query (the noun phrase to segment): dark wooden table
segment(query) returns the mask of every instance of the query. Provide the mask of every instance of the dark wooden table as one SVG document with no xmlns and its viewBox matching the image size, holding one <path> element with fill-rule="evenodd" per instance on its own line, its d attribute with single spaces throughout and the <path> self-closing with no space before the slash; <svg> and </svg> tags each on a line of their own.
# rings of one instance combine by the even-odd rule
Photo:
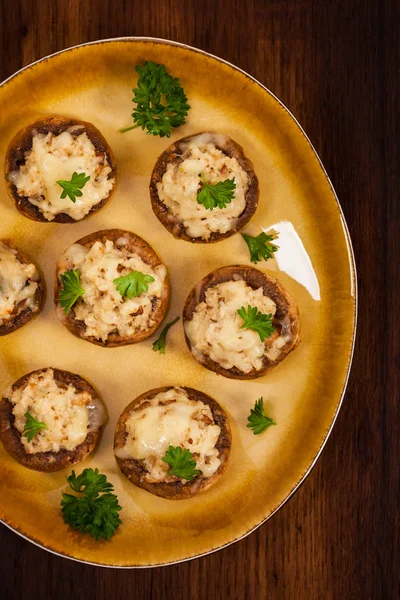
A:
<svg viewBox="0 0 400 600">
<path fill-rule="evenodd" d="M 399 577 L 400 524 L 399 519 L 400 400 L 399 295 L 400 233 L 399 158 L 400 60 L 400 2 L 396 0 L 100 0 L 0 0 L 0 80 L 32 61 L 69 46 L 97 39 L 129 35 L 162 37 L 197 46 L 234 63 L 267 85 L 289 108 L 304 127 L 326 167 L 340 199 L 353 240 L 359 276 L 359 320 L 356 350 L 348 389 L 336 426 L 318 463 L 299 491 L 273 518 L 249 537 L 222 551 L 185 564 L 150 570 L 125 571 L 94 568 L 50 555 L 1 526 L 1 587 L 7 599 L 83 598 L 114 599 L 245 599 L 368 600 L 400 598 Z"/>
</svg>

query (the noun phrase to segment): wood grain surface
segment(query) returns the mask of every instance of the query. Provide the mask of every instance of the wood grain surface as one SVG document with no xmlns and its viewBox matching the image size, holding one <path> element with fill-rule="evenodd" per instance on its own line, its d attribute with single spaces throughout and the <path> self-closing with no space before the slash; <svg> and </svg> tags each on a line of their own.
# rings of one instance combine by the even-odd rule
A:
<svg viewBox="0 0 400 600">
<path fill-rule="evenodd" d="M 131 571 L 104 569 L 79 564 L 48 554 L 2 526 L 0 530 L 2 598 L 12 599 L 94 598 L 103 599 L 236 599 L 367 600 L 400 598 L 399 553 L 400 358 L 399 341 L 400 305 L 400 268 L 399 125 L 400 3 L 396 0 L 201 0 L 0 0 L 0 81 L 35 59 L 78 43 L 117 36 L 142 35 L 172 39 L 202 48 L 234 63 L 267 85 L 290 109 L 307 132 L 321 158 L 338 193 L 353 240 L 359 279 L 359 324 L 355 356 L 348 389 L 335 428 L 318 463 L 297 493 L 275 516 L 253 534 L 222 551 L 194 561 L 170 567 Z"/>
</svg>

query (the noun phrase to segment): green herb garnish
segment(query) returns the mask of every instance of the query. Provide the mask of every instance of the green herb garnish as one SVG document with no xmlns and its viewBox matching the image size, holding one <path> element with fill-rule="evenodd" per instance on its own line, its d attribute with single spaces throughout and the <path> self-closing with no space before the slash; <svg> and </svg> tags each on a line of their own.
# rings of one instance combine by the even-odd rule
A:
<svg viewBox="0 0 400 600">
<path fill-rule="evenodd" d="M 224 208 L 233 200 L 236 187 L 235 179 L 233 178 L 218 182 L 214 184 L 207 183 L 203 174 L 201 174 L 202 182 L 202 186 L 197 195 L 197 201 L 199 204 L 203 204 L 206 209 L 211 210 L 217 208 Z"/>
<path fill-rule="evenodd" d="M 135 69 L 139 76 L 137 87 L 132 90 L 134 94 L 133 101 L 136 105 L 132 114 L 135 125 L 120 129 L 121 133 L 140 127 L 149 134 L 162 137 L 170 137 L 172 127 L 178 127 L 185 122 L 190 106 L 187 102 L 187 98 L 178 78 L 173 77 L 167 73 L 164 65 L 146 61 L 144 66 L 137 65 Z"/>
<path fill-rule="evenodd" d="M 24 428 L 22 432 L 22 436 L 26 437 L 30 443 L 37 433 L 39 433 L 43 429 L 48 429 L 46 424 L 37 420 L 31 415 L 29 411 L 24 414 L 26 421 Z"/>
<path fill-rule="evenodd" d="M 251 428 L 255 435 L 262 433 L 264 430 L 273 425 L 276 425 L 276 422 L 265 414 L 263 402 L 263 396 L 255 402 L 254 408 L 250 410 L 250 415 L 248 418 L 248 422 L 247 427 Z"/>
<path fill-rule="evenodd" d="M 139 297 L 143 293 L 148 292 L 148 283 L 154 282 L 155 280 L 152 276 L 144 274 L 139 271 L 133 271 L 125 276 L 114 279 L 113 282 L 123 298 L 125 296 L 130 299 L 133 297 Z"/>
<path fill-rule="evenodd" d="M 80 197 L 83 195 L 81 190 L 86 184 L 90 180 L 90 176 L 86 176 L 84 172 L 80 173 L 74 172 L 70 181 L 63 180 L 59 180 L 55 182 L 62 187 L 63 191 L 61 194 L 60 198 L 64 199 L 68 196 L 73 203 L 77 202 L 76 201 L 76 197 Z"/>
<path fill-rule="evenodd" d="M 61 282 L 63 287 L 59 292 L 59 300 L 61 307 L 63 307 L 65 314 L 68 314 L 70 310 L 77 300 L 81 296 L 85 293 L 85 290 L 80 287 L 80 277 L 79 270 L 69 270 L 60 275 Z"/>
<path fill-rule="evenodd" d="M 177 316 L 174 320 L 167 324 L 163 329 L 160 335 L 157 340 L 153 343 L 152 348 L 153 351 L 159 351 L 161 355 L 162 354 L 165 354 L 166 335 L 171 327 L 179 320 L 179 316 Z"/>
<path fill-rule="evenodd" d="M 183 449 L 180 447 L 174 447 L 170 445 L 165 455 L 162 459 L 165 462 L 170 465 L 171 469 L 168 471 L 168 475 L 174 475 L 182 479 L 191 480 L 195 478 L 201 471 L 196 469 L 196 461 L 192 459 L 192 453 L 187 449 Z"/>
<path fill-rule="evenodd" d="M 273 253 L 277 251 L 280 248 L 276 245 L 269 243 L 276 238 L 274 235 L 269 235 L 263 232 L 256 236 L 251 236 L 247 234 L 241 234 L 247 245 L 250 253 L 250 260 L 255 264 L 263 259 L 267 260 L 273 257 Z"/>
<path fill-rule="evenodd" d="M 242 306 L 237 312 L 244 322 L 241 327 L 255 331 L 258 333 L 262 343 L 267 338 L 271 336 L 275 329 L 272 325 L 272 314 L 266 314 L 262 313 L 255 307 L 248 305 L 246 314 L 246 309 Z"/>
<path fill-rule="evenodd" d="M 106 476 L 99 473 L 98 469 L 85 468 L 80 475 L 76 476 L 74 470 L 67 480 L 72 490 L 80 495 L 79 496 L 63 493 L 61 503 L 64 522 L 81 533 L 88 533 L 97 540 L 102 539 L 110 540 L 121 523 L 118 512 L 122 509 L 119 505 L 117 496 L 113 494 L 114 488 L 112 484 L 108 482 Z"/>
</svg>

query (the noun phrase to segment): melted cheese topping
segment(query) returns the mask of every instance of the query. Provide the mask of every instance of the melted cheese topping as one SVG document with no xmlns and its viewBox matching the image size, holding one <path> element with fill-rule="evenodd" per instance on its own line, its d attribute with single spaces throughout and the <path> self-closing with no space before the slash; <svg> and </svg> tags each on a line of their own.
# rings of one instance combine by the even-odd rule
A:
<svg viewBox="0 0 400 600">
<path fill-rule="evenodd" d="M 216 446 L 221 430 L 219 426 L 215 424 L 210 407 L 202 402 L 190 400 L 185 390 L 179 387 L 175 387 L 165 392 L 160 393 L 150 400 L 145 400 L 132 411 L 125 424 L 127 434 L 125 444 L 122 448 L 115 449 L 116 456 L 122 459 L 130 459 L 141 460 L 148 472 L 144 477 L 148 482 L 173 481 L 177 478 L 166 475 L 171 466 L 161 460 L 170 445 L 189 449 L 196 463 L 196 468 L 201 470 L 201 477 L 208 478 L 215 473 L 220 464 L 219 452 Z M 187 479 L 181 479 L 182 483 L 188 483 Z"/>
<path fill-rule="evenodd" d="M 193 355 L 201 362 L 202 356 L 207 356 L 225 369 L 230 369 L 235 367 L 244 373 L 248 373 L 253 369 L 260 370 L 263 365 L 263 359 L 265 355 L 272 360 L 276 359 L 280 352 L 280 348 L 288 341 L 286 337 L 279 336 L 268 346 L 268 338 L 262 343 L 258 333 L 249 329 L 242 329 L 243 320 L 236 312 L 243 306 L 247 309 L 248 305 L 258 308 L 262 313 L 276 315 L 276 305 L 270 298 L 264 295 L 262 287 L 254 290 L 242 280 L 232 280 L 214 286 L 208 289 L 205 296 L 205 301 L 198 304 L 193 314 L 192 320 L 185 323 L 185 331 L 190 342 Z"/>
<path fill-rule="evenodd" d="M 216 137 L 209 134 L 202 134 L 193 138 L 184 148 L 181 162 L 177 161 L 169 163 L 161 181 L 157 185 L 158 194 L 161 201 L 168 207 L 171 218 L 184 225 L 187 235 L 194 238 L 208 239 L 213 232 L 226 233 L 235 227 L 236 220 L 246 207 L 245 195 L 248 188 L 248 175 L 240 165 L 236 158 L 231 158 L 222 152 L 212 141 Z M 201 174 L 204 174 L 207 183 L 215 184 L 226 179 L 235 179 L 236 187 L 233 200 L 223 208 L 207 209 L 196 201 L 201 182 Z M 226 140 L 225 136 L 220 135 L 218 143 L 222 145 Z"/>
<path fill-rule="evenodd" d="M 18 194 L 28 198 L 29 202 L 40 209 L 45 218 L 49 221 L 53 220 L 59 213 L 64 213 L 70 216 L 75 220 L 79 220 L 86 216 L 95 205 L 108 197 L 115 184 L 115 178 L 108 178 L 111 169 L 105 154 L 97 155 L 95 147 L 84 131 L 76 137 L 70 133 L 85 126 L 76 126 L 56 136 L 49 132 L 48 134 L 34 133 L 32 140 L 32 149 L 25 153 L 25 163 L 16 171 L 10 173 L 9 179 L 16 186 Z M 74 204 L 68 197 L 60 199 L 63 189 L 56 181 L 70 181 L 74 172 L 87 174 L 91 178 L 82 189 L 82 197 L 77 197 Z"/>
<path fill-rule="evenodd" d="M 0 325 L 4 325 L 7 321 L 16 316 L 27 308 L 36 311 L 38 306 L 35 300 L 35 295 L 40 278 L 35 264 L 25 264 L 19 261 L 16 255 L 16 251 L 0 241 Z"/>
<path fill-rule="evenodd" d="M 57 452 L 63 449 L 71 451 L 84 442 L 89 432 L 99 428 L 105 421 L 105 411 L 100 401 L 96 402 L 88 392 L 78 392 L 72 384 L 61 388 L 54 378 L 54 373 L 52 368 L 40 373 L 33 373 L 24 387 L 13 390 L 7 390 L 4 395 L 13 405 L 12 412 L 14 416 L 14 427 L 22 434 L 26 424 L 25 412 L 29 412 L 33 418 L 47 425 L 47 429 L 41 429 L 29 443 L 27 437 L 21 435 L 21 441 L 27 454 L 42 452 Z"/>
<path fill-rule="evenodd" d="M 144 262 L 139 256 L 124 249 L 126 242 L 125 238 L 119 238 L 116 245 L 108 239 L 105 244 L 98 241 L 89 249 L 77 244 L 72 245 L 63 255 L 58 265 L 60 273 L 70 269 L 78 269 L 80 273 L 80 285 L 85 291 L 74 306 L 75 318 L 82 321 L 86 324 L 85 337 L 93 337 L 105 341 L 112 332 L 129 338 L 139 331 L 145 331 L 154 325 L 152 300 L 163 296 L 163 287 L 166 274 L 166 269 L 164 265 L 153 268 Z M 148 284 L 148 291 L 138 297 L 123 298 L 113 282 L 113 280 L 126 275 L 135 270 L 153 277 L 155 281 Z"/>
</svg>

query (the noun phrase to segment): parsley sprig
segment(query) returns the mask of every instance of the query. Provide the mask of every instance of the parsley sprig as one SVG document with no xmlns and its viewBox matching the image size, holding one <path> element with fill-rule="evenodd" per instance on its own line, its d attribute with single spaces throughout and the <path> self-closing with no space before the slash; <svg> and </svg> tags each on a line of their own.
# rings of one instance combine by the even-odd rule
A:
<svg viewBox="0 0 400 600">
<path fill-rule="evenodd" d="M 250 415 L 248 418 L 248 422 L 247 426 L 253 430 L 253 434 L 257 435 L 263 432 L 264 430 L 273 425 L 276 425 L 276 422 L 265 414 L 263 397 L 260 397 L 255 403 L 254 408 L 250 410 Z"/>
<path fill-rule="evenodd" d="M 174 320 L 168 323 L 163 329 L 160 335 L 157 340 L 153 343 L 152 348 L 153 351 L 157 351 L 161 354 L 165 354 L 166 337 L 169 330 L 179 319 L 178 315 Z"/>
<path fill-rule="evenodd" d="M 133 101 L 136 105 L 132 114 L 134 125 L 121 129 L 121 133 L 140 127 L 149 134 L 162 137 L 170 137 L 172 127 L 178 127 L 184 123 L 190 107 L 185 93 L 178 78 L 172 77 L 166 70 L 165 66 L 147 60 L 143 66 L 137 65 L 135 69 L 139 76 L 136 88 L 132 90 L 134 94 Z"/>
<path fill-rule="evenodd" d="M 115 284 L 117 291 L 119 291 L 122 297 L 127 296 L 130 300 L 133 297 L 139 297 L 142 293 L 146 293 L 148 290 L 148 284 L 153 282 L 156 280 L 151 276 L 135 270 L 125 276 L 114 279 L 113 282 Z"/>
<path fill-rule="evenodd" d="M 272 325 L 272 314 L 265 314 L 258 310 L 258 308 L 248 305 L 247 310 L 243 306 L 237 310 L 238 315 L 243 319 L 243 325 L 240 327 L 255 331 L 258 333 L 262 343 L 267 338 L 271 336 L 275 329 Z"/>
<path fill-rule="evenodd" d="M 71 488 L 79 496 L 63 493 L 61 503 L 64 522 L 81 533 L 89 533 L 92 538 L 110 540 L 121 523 L 118 513 L 121 509 L 116 495 L 112 493 L 114 489 L 113 485 L 107 481 L 106 476 L 99 473 L 98 469 L 85 468 L 80 475 L 76 476 L 74 470 L 67 480 Z"/>
<path fill-rule="evenodd" d="M 22 436 L 26 437 L 30 443 L 37 433 L 39 433 L 43 429 L 48 429 L 47 425 L 43 422 L 38 421 L 31 415 L 29 411 L 24 414 L 26 421 L 24 428 L 22 432 Z"/>
<path fill-rule="evenodd" d="M 192 459 L 192 453 L 187 449 L 183 449 L 179 446 L 174 448 L 171 444 L 162 460 L 170 465 L 171 469 L 168 471 L 168 475 L 174 475 L 182 479 L 191 480 L 195 478 L 201 471 L 196 469 L 196 461 Z"/>
<path fill-rule="evenodd" d="M 250 254 L 250 260 L 255 264 L 263 259 L 267 260 L 273 257 L 273 253 L 277 251 L 279 247 L 275 245 L 270 243 L 275 239 L 275 235 L 269 235 L 263 232 L 256 236 L 251 236 L 247 234 L 242 233 L 242 236 L 246 243 L 248 247 Z"/>
<path fill-rule="evenodd" d="M 63 180 L 57 180 L 56 183 L 61 186 L 63 190 L 60 197 L 61 199 L 65 199 L 68 196 L 70 200 L 74 203 L 76 202 L 76 198 L 83 195 L 82 191 L 81 191 L 86 184 L 90 179 L 90 176 L 86 176 L 84 172 L 80 173 L 74 172 L 70 181 Z"/>
<path fill-rule="evenodd" d="M 204 174 L 201 174 L 202 186 L 197 195 L 197 201 L 199 204 L 203 204 L 206 209 L 211 210 L 217 208 L 224 208 L 233 200 L 236 187 L 235 178 L 229 179 L 212 184 L 206 182 Z"/>
<path fill-rule="evenodd" d="M 79 270 L 69 270 L 60 275 L 62 287 L 59 292 L 59 298 L 60 304 L 63 309 L 65 314 L 68 314 L 70 310 L 75 303 L 86 291 L 80 286 L 80 277 Z"/>
</svg>

